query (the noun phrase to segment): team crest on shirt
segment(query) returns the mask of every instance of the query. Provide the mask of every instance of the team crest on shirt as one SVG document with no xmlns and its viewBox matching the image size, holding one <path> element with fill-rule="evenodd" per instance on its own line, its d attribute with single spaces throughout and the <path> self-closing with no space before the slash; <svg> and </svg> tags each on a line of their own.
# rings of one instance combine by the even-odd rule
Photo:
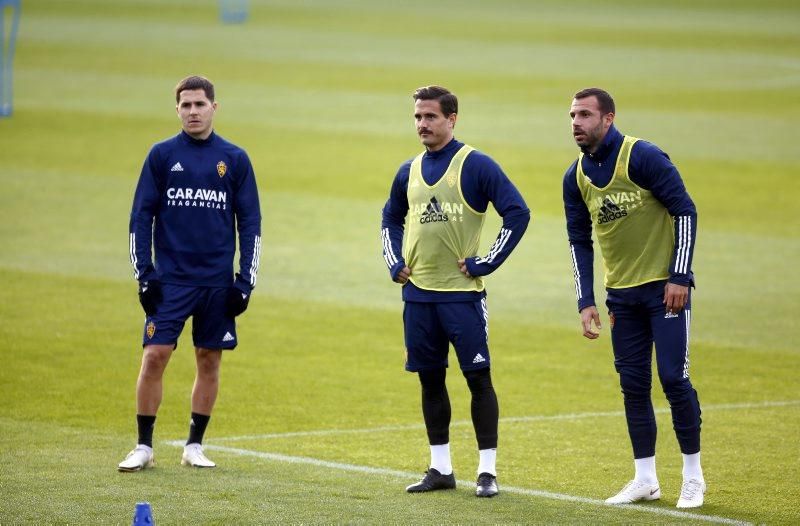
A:
<svg viewBox="0 0 800 526">
<path fill-rule="evenodd" d="M 150 320 L 146 326 L 146 334 L 148 338 L 148 339 L 152 339 L 155 333 L 156 329 L 156 328 L 155 324 L 151 321 Z"/>
<path fill-rule="evenodd" d="M 452 172 L 448 174 L 446 179 L 448 186 L 452 188 L 456 183 L 456 181 L 457 177 L 455 173 Z"/>
<path fill-rule="evenodd" d="M 227 166 L 225 162 L 223 161 L 219 161 L 216 166 L 219 177 L 223 177 L 226 174 L 227 170 Z"/>
</svg>

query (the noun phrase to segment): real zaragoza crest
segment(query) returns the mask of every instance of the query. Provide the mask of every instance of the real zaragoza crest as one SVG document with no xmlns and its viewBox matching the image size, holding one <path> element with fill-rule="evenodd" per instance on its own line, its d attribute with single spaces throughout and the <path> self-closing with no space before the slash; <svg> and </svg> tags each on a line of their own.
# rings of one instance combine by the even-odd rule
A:
<svg viewBox="0 0 800 526">
<path fill-rule="evenodd" d="M 451 172 L 447 176 L 447 182 L 448 186 L 452 188 L 456 183 L 457 178 L 456 174 Z"/>
<path fill-rule="evenodd" d="M 156 328 L 155 324 L 151 321 L 147 324 L 146 328 L 146 332 L 148 339 L 152 339 L 154 335 Z"/>
<path fill-rule="evenodd" d="M 216 166 L 219 177 L 223 177 L 226 174 L 227 170 L 227 166 L 224 161 L 219 161 Z"/>
</svg>

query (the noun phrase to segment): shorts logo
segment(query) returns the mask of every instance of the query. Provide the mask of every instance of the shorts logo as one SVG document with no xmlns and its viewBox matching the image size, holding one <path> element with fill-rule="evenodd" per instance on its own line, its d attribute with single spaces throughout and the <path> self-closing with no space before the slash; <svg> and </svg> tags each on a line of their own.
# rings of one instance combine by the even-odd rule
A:
<svg viewBox="0 0 800 526">
<path fill-rule="evenodd" d="M 613 312 L 609 312 L 609 318 L 610 328 L 612 329 L 614 328 L 615 320 L 615 316 Z"/>
<path fill-rule="evenodd" d="M 148 339 L 152 339 L 155 333 L 156 329 L 156 328 L 155 324 L 151 321 L 147 323 L 146 330 L 146 334 L 148 338 Z"/>
<path fill-rule="evenodd" d="M 224 342 L 229 342 L 234 340 L 234 338 L 231 334 L 230 332 L 226 332 L 222 340 Z"/>
<path fill-rule="evenodd" d="M 472 363 L 475 364 L 485 362 L 486 360 L 479 352 L 474 358 Z"/>
<path fill-rule="evenodd" d="M 664 318 L 665 319 L 678 318 L 679 316 L 680 315 L 671 311 L 669 311 L 665 313 Z"/>
<path fill-rule="evenodd" d="M 216 164 L 217 172 L 220 178 L 224 176 L 226 176 L 225 175 L 227 171 L 227 166 L 224 161 L 221 161 Z"/>
</svg>

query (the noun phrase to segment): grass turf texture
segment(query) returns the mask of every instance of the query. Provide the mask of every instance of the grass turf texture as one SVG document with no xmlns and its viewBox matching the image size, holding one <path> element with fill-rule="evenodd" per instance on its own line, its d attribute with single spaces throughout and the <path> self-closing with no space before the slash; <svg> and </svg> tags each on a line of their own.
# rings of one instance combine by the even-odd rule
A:
<svg viewBox="0 0 800 526">
<path fill-rule="evenodd" d="M 568 11 L 559 2 L 436 3 L 252 2 L 250 20 L 243 26 L 219 25 L 214 2 L 25 2 L 15 62 L 15 115 L 0 122 L 0 243 L 0 335 L 4 405 L 0 412 L 0 522 L 128 523 L 136 501 L 150 500 L 158 523 L 289 522 L 692 523 L 692 519 L 507 492 L 489 502 L 473 498 L 468 487 L 435 495 L 407 496 L 401 489 L 424 469 L 428 458 L 415 376 L 404 373 L 399 291 L 386 277 L 378 234 L 380 210 L 397 166 L 420 150 L 412 127 L 410 93 L 419 85 L 439 83 L 454 89 L 462 102 L 457 136 L 493 156 L 519 186 L 535 218 L 513 258 L 488 282 L 494 378 L 501 404 L 500 484 L 603 500 L 631 476 L 630 449 L 621 414 L 581 418 L 515 420 L 511 417 L 620 412 L 622 406 L 606 330 L 599 342 L 584 341 L 579 334 L 561 208 L 561 175 L 575 155 L 567 114 L 572 93 L 591 84 L 606 87 L 617 97 L 619 129 L 657 143 L 675 160 L 699 209 L 691 364 L 704 411 L 703 454 L 709 493 L 701 514 L 769 524 L 798 523 L 800 405 L 745 407 L 740 404 L 799 400 L 795 373 L 800 365 L 793 315 L 800 293 L 793 266 L 800 255 L 800 222 L 793 210 L 800 189 L 793 124 L 800 115 L 800 9 L 790 2 L 575 3 Z M 190 337 L 184 336 L 166 374 L 164 400 L 156 429 L 156 469 L 128 476 L 114 469 L 134 441 L 134 393 L 141 317 L 127 260 L 128 210 L 139 169 L 150 144 L 177 132 L 170 90 L 181 76 L 203 72 L 218 84 L 218 133 L 248 149 L 259 177 L 264 218 L 262 276 L 250 309 L 240 322 L 241 348 L 224 356 L 221 393 L 207 436 L 207 444 L 388 470 L 371 474 L 210 450 L 220 467 L 210 472 L 179 468 L 180 449 L 167 442 L 186 436 L 193 367 Z M 457 478 L 471 480 L 476 462 L 465 383 L 454 368 L 448 381 L 453 404 L 452 446 Z M 658 457 L 663 500 L 643 507 L 673 511 L 680 481 L 680 458 L 667 413 L 660 412 Z M 395 426 L 400 430 L 227 440 L 231 437 Z M 499 222 L 490 220 L 482 247 L 489 248 Z M 656 385 L 654 399 L 661 410 L 667 405 Z"/>
</svg>

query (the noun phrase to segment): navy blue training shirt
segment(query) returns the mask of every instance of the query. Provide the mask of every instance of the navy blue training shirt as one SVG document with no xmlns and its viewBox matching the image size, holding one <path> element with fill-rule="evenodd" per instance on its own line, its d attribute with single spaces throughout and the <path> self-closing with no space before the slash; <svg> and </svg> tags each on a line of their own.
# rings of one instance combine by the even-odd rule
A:
<svg viewBox="0 0 800 526">
<path fill-rule="evenodd" d="M 145 160 L 134 196 L 130 220 L 130 255 L 135 278 L 140 281 L 158 279 L 166 283 L 195 286 L 220 287 L 236 286 L 246 292 L 255 287 L 261 248 L 261 218 L 258 192 L 253 168 L 245 151 L 212 132 L 206 140 L 196 140 L 183 131 L 176 136 L 154 145 Z M 234 282 L 233 269 L 237 229 L 239 236 L 239 269 Z M 151 246 L 155 256 L 155 263 L 151 258 Z"/>
</svg>

